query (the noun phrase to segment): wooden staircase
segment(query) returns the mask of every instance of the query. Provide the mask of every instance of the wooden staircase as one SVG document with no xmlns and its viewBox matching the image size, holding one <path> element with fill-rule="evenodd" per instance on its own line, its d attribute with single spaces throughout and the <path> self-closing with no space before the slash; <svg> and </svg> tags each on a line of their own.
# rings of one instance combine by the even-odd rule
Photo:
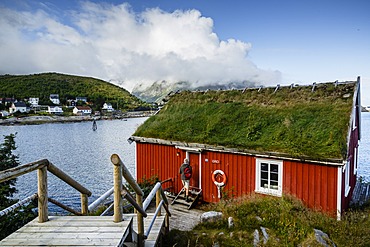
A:
<svg viewBox="0 0 370 247">
<path fill-rule="evenodd" d="M 189 189 L 189 194 L 188 198 L 189 200 L 187 202 L 185 195 L 185 188 L 183 187 L 179 193 L 175 196 L 171 204 L 171 205 L 177 203 L 187 206 L 189 210 L 197 205 L 197 204 L 201 199 L 202 193 L 202 189 L 195 187 L 190 186 Z"/>
<path fill-rule="evenodd" d="M 37 170 L 38 180 L 38 192 L 0 211 L 1 218 L 28 202 L 37 198 L 38 202 L 38 217 L 7 237 L 0 241 L 0 246 L 135 246 L 144 247 L 159 246 L 163 235 L 169 231 L 169 218 L 171 214 L 168 207 L 168 201 L 160 182 L 157 183 L 143 202 L 144 193 L 117 154 L 112 154 L 111 160 L 114 166 L 114 186 L 94 202 L 88 206 L 88 197 L 92 193 L 69 176 L 45 159 L 6 170 L 0 172 L 0 183 L 33 171 Z M 48 197 L 47 184 L 47 172 L 50 172 L 81 193 L 81 213 L 59 202 Z M 86 216 L 111 194 L 114 199 L 113 205 L 113 216 Z M 50 216 L 48 212 L 48 201 L 74 214 L 80 216 Z M 135 214 L 123 214 L 123 199 L 127 200 L 136 210 Z M 136 200 L 122 183 L 123 177 L 136 193 Z M 155 196 L 155 213 L 146 212 Z"/>
</svg>

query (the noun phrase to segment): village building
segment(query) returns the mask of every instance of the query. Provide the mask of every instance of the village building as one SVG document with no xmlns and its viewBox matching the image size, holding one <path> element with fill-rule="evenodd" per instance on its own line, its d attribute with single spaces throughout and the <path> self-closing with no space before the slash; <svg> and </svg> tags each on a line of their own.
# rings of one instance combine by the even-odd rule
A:
<svg viewBox="0 0 370 247">
<path fill-rule="evenodd" d="M 39 98 L 29 98 L 29 100 L 28 101 L 31 107 L 38 107 L 39 105 Z"/>
<path fill-rule="evenodd" d="M 114 107 L 113 109 L 112 104 L 108 103 L 104 103 L 102 109 L 103 111 L 112 112 L 114 111 Z"/>
<path fill-rule="evenodd" d="M 49 97 L 50 101 L 52 101 L 53 104 L 58 105 L 60 104 L 59 94 L 50 94 L 50 99 Z"/>
<path fill-rule="evenodd" d="M 313 84 L 308 86 L 297 86 L 258 88 L 239 90 L 194 92 L 186 91 L 175 93 L 169 98 L 168 102 L 158 113 L 147 120 L 140 126 L 128 141 L 136 141 L 136 175 L 138 180 L 155 176 L 163 181 L 169 179 L 173 183 L 165 185 L 176 194 L 183 189 L 178 168 L 186 157 L 193 168 L 193 175 L 190 181 L 190 185 L 202 191 L 202 199 L 206 202 L 218 202 L 223 195 L 236 196 L 255 194 L 278 196 L 291 195 L 303 201 L 308 207 L 330 213 L 339 218 L 349 205 L 356 182 L 361 109 L 360 98 L 360 77 L 356 81 Z"/>
<path fill-rule="evenodd" d="M 92 111 L 92 109 L 88 106 L 75 106 L 73 110 L 73 114 L 76 115 L 91 115 Z"/>
<path fill-rule="evenodd" d="M 24 113 L 28 112 L 29 109 L 28 109 L 26 104 L 24 102 L 20 101 L 16 102 L 12 103 L 12 104 L 9 109 L 9 113 L 12 114 L 14 114 L 16 112 Z"/>
<path fill-rule="evenodd" d="M 5 104 L 5 105 L 14 103 L 15 102 L 17 101 L 13 98 L 0 98 L 0 104 Z"/>
<path fill-rule="evenodd" d="M 8 117 L 9 116 L 9 112 L 5 110 L 1 110 L 3 111 L 0 111 L 0 117 Z"/>
<path fill-rule="evenodd" d="M 63 111 L 62 107 L 58 106 L 48 106 L 48 108 L 47 112 L 50 114 L 59 115 L 63 114 Z"/>
</svg>

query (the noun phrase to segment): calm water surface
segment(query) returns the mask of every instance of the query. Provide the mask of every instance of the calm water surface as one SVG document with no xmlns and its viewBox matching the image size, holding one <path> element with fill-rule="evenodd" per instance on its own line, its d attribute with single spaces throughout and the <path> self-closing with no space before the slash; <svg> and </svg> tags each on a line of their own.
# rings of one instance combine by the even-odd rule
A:
<svg viewBox="0 0 370 247">
<path fill-rule="evenodd" d="M 89 203 L 93 202 L 98 197 L 113 186 L 113 167 L 109 157 L 114 153 L 118 154 L 135 177 L 135 144 L 130 144 L 126 141 L 134 132 L 138 126 L 144 122 L 147 118 L 133 118 L 126 121 L 118 120 L 97 121 L 98 131 L 92 131 L 92 122 L 32 125 L 24 126 L 0 126 L 0 137 L 13 133 L 17 133 L 16 138 L 17 149 L 15 153 L 19 156 L 19 161 L 23 164 L 46 158 L 59 168 L 91 191 L 93 195 L 89 199 Z M 366 181 L 370 181 L 370 113 L 362 113 L 362 127 L 361 140 L 359 148 L 359 156 L 358 175 L 363 177 Z M 63 203 L 76 209 L 80 208 L 80 197 L 79 193 L 48 172 L 48 188 L 49 196 Z M 17 198 L 23 198 L 37 192 L 37 175 L 35 171 L 19 178 L 17 184 L 18 191 Z M 49 203 L 49 210 L 53 212 L 62 213 L 61 209 Z"/>
<path fill-rule="evenodd" d="M 361 138 L 358 151 L 359 152 L 358 165 L 358 175 L 363 177 L 367 182 L 370 182 L 370 112 L 363 112 L 361 115 Z"/>
<path fill-rule="evenodd" d="M 110 156 L 114 153 L 118 154 L 129 169 L 135 178 L 135 144 L 130 144 L 126 141 L 134 132 L 138 126 L 146 120 L 146 118 L 131 118 L 126 121 L 120 120 L 111 120 L 97 121 L 98 131 L 92 131 L 92 122 L 88 122 L 18 126 L 0 126 L 0 137 L 13 133 L 17 133 L 15 139 L 17 148 L 15 152 L 19 157 L 20 164 L 25 164 L 46 158 L 56 166 L 91 191 L 93 195 L 89 199 L 89 204 L 113 186 L 113 166 L 110 160 Z M 48 173 L 48 192 L 50 197 L 76 209 L 80 209 L 80 194 L 78 192 L 50 173 Z M 17 198 L 23 198 L 37 192 L 37 171 L 18 177 L 17 187 L 18 191 Z M 59 207 L 49 204 L 49 210 L 60 213 L 63 211 Z"/>
</svg>

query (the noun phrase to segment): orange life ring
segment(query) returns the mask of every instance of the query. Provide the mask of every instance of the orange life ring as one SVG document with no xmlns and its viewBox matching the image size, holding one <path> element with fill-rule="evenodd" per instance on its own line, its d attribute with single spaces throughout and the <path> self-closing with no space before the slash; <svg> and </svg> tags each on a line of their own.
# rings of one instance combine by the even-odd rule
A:
<svg viewBox="0 0 370 247">
<path fill-rule="evenodd" d="M 222 187 L 226 185 L 227 178 L 225 173 L 221 170 L 215 170 L 212 175 L 212 180 L 214 184 L 218 187 Z M 218 175 L 220 174 L 222 178 L 222 182 L 218 182 L 216 179 L 217 175 Z"/>
</svg>

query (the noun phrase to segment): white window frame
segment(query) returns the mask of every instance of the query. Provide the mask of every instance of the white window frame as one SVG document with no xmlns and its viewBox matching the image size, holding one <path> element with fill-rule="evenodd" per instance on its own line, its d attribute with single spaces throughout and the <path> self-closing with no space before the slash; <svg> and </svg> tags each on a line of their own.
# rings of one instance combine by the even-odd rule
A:
<svg viewBox="0 0 370 247">
<path fill-rule="evenodd" d="M 355 147 L 354 150 L 354 155 L 353 153 L 354 157 L 354 162 L 353 160 L 354 164 L 354 175 L 358 174 L 357 173 L 358 166 L 357 162 L 359 161 L 357 161 L 358 155 L 358 147 Z"/>
<path fill-rule="evenodd" d="M 349 158 L 344 168 L 345 178 L 345 197 L 347 197 L 351 188 L 349 183 L 350 181 L 350 165 L 351 163 Z"/>
<path fill-rule="evenodd" d="M 255 188 L 255 192 L 265 194 L 276 196 L 282 196 L 283 170 L 283 161 L 279 160 L 265 159 L 256 158 L 256 173 Z M 277 188 L 262 187 L 261 184 L 261 176 L 262 178 L 261 171 L 262 173 L 261 166 L 263 164 L 267 164 L 268 166 L 268 173 L 267 171 L 268 179 L 267 177 L 268 185 L 271 181 L 271 165 L 278 165 L 278 183 Z"/>
</svg>

